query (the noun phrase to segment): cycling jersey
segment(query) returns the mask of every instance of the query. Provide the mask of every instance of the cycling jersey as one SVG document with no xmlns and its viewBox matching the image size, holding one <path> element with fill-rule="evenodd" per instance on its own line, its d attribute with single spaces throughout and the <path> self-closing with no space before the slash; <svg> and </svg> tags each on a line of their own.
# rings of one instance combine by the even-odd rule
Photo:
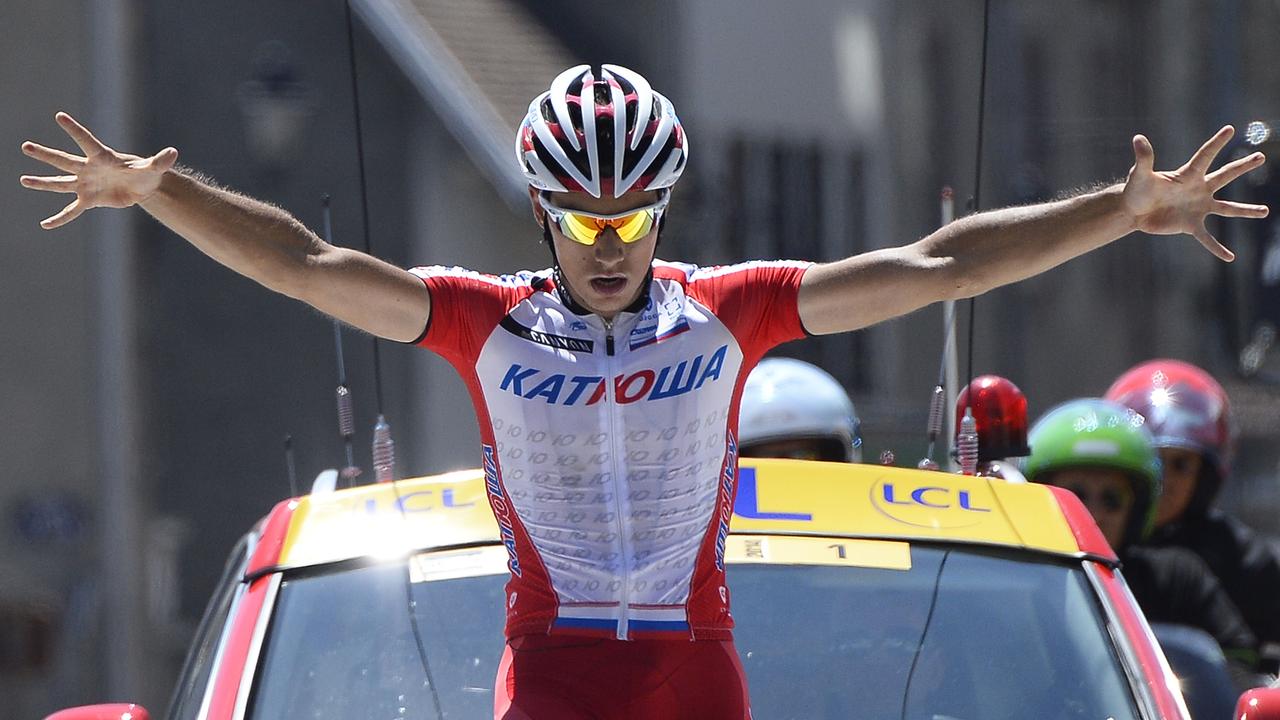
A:
<svg viewBox="0 0 1280 720">
<path fill-rule="evenodd" d="M 509 638 L 531 633 L 606 635 L 620 639 L 661 636 L 722 640 L 732 638 L 723 556 L 736 487 L 736 420 L 740 395 L 749 371 L 772 346 L 804 336 L 797 309 L 798 288 L 807 263 L 778 261 L 709 268 L 655 261 L 645 294 L 609 323 L 581 308 L 557 288 L 551 272 L 490 276 L 456 268 L 414 268 L 431 293 L 431 318 L 419 344 L 444 356 L 466 381 L 479 420 L 487 495 L 509 555 L 506 632 Z"/>
</svg>

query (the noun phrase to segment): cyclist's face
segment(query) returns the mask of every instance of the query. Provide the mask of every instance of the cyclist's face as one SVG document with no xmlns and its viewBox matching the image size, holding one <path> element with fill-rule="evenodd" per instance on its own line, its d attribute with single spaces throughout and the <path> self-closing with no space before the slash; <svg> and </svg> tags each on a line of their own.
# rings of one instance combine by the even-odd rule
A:
<svg viewBox="0 0 1280 720">
<path fill-rule="evenodd" d="M 1156 525 L 1161 526 L 1180 518 L 1186 510 L 1195 492 L 1203 460 L 1200 454 L 1190 450 L 1179 448 L 1159 448 L 1163 469 L 1163 486 L 1157 509 Z"/>
<path fill-rule="evenodd" d="M 562 275 L 574 299 L 591 311 L 609 320 L 627 307 L 640 295 L 654 255 L 658 232 L 657 223 L 647 235 L 631 243 L 623 243 L 613 227 L 606 227 L 592 245 L 585 245 L 567 238 L 556 223 L 551 222 L 550 229 Z M 655 191 L 628 192 L 621 198 L 597 198 L 584 193 L 551 193 L 551 201 L 556 207 L 604 215 L 612 215 L 651 205 L 659 198 Z M 540 224 L 549 221 L 535 194 L 531 192 L 535 216 Z"/>
</svg>

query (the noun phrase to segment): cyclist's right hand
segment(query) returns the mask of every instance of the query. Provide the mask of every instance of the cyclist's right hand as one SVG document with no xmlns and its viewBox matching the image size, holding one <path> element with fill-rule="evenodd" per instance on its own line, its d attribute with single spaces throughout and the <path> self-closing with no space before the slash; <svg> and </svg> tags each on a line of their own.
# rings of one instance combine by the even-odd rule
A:
<svg viewBox="0 0 1280 720">
<path fill-rule="evenodd" d="M 29 141 L 23 143 L 22 152 L 67 174 L 54 176 L 22 176 L 19 181 L 25 187 L 43 191 L 75 194 L 76 198 L 59 212 L 40 222 L 41 227 L 48 230 L 70 223 L 86 210 L 96 207 L 124 208 L 144 201 L 157 191 L 164 173 L 172 168 L 178 156 L 178 151 L 170 146 L 147 158 L 118 152 L 102 143 L 87 129 L 65 112 L 58 112 L 54 118 L 85 154 L 78 156 Z"/>
</svg>

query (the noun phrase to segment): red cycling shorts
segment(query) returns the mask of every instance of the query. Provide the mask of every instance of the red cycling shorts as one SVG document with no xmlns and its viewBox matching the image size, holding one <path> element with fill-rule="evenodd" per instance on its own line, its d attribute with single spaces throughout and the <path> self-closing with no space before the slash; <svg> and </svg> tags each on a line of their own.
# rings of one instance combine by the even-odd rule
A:
<svg viewBox="0 0 1280 720">
<path fill-rule="evenodd" d="M 733 641 L 692 640 L 621 640 L 563 636 L 527 635 L 511 639 L 505 648 L 495 683 L 495 720 L 750 720 L 747 682 Z"/>
</svg>

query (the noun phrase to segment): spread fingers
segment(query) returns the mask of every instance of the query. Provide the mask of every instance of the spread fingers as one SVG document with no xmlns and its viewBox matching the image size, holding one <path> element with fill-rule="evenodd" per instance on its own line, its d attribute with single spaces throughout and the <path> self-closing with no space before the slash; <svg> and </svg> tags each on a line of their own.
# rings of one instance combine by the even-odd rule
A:
<svg viewBox="0 0 1280 720">
<path fill-rule="evenodd" d="M 59 213 L 40 222 L 41 227 L 47 230 L 53 229 L 69 223 L 83 213 L 84 209 L 78 197 L 62 209 Z"/>
<path fill-rule="evenodd" d="M 58 112 L 55 117 L 56 121 L 89 157 L 101 152 L 107 152 L 108 148 L 100 141 L 86 128 L 68 114 L 64 112 Z"/>
<path fill-rule="evenodd" d="M 20 183 L 25 187 L 38 190 L 66 193 L 72 193 L 77 191 L 77 176 L 72 175 L 58 176 L 33 176 L 25 175 L 20 177 Z"/>
<path fill-rule="evenodd" d="M 85 164 L 85 158 L 72 155 L 68 153 L 41 145 L 37 143 L 28 141 L 22 144 L 21 149 L 26 155 L 68 173 L 79 173 Z"/>
</svg>

